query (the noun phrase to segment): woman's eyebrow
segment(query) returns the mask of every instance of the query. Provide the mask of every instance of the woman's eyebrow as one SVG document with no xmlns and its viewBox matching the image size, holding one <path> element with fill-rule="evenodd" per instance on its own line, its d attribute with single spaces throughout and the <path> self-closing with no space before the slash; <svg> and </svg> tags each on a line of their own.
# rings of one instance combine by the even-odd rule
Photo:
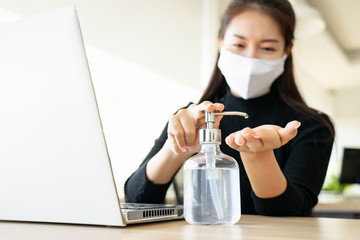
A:
<svg viewBox="0 0 360 240">
<path fill-rule="evenodd" d="M 260 42 L 267 42 L 276 43 L 280 43 L 280 41 L 276 39 L 270 38 L 269 39 L 265 39 Z M 238 34 L 233 34 L 233 36 L 241 39 L 246 40 L 246 37 L 243 36 Z"/>
<path fill-rule="evenodd" d="M 260 42 L 267 42 L 276 43 L 280 43 L 280 41 L 276 39 L 265 39 Z"/>
<path fill-rule="evenodd" d="M 243 39 L 245 40 L 246 38 L 244 36 L 236 34 L 234 34 L 232 35 L 238 38 Z"/>
</svg>

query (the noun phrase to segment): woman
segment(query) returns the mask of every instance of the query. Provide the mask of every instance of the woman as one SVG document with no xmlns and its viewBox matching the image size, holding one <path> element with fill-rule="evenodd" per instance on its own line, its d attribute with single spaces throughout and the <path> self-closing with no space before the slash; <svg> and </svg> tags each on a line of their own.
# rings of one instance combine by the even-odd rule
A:
<svg viewBox="0 0 360 240">
<path fill-rule="evenodd" d="M 238 161 L 240 168 L 241 205 L 243 214 L 258 214 L 280 216 L 308 216 L 315 205 L 325 177 L 334 138 L 334 129 L 328 117 L 307 106 L 300 94 L 294 80 L 292 57 L 293 36 L 295 25 L 295 16 L 292 8 L 287 0 L 234 0 L 224 14 L 218 38 L 219 48 L 219 57 L 209 84 L 198 104 L 192 104 L 173 115 L 161 135 L 140 167 L 127 181 L 125 185 L 126 202 L 161 203 L 174 176 L 183 163 L 191 156 L 199 151 L 198 130 L 205 127 L 203 109 L 210 112 L 216 110 L 240 111 L 249 113 L 249 120 L 236 117 L 217 117 L 215 126 L 220 128 L 223 136 L 221 148 L 224 153 L 230 155 Z"/>
</svg>

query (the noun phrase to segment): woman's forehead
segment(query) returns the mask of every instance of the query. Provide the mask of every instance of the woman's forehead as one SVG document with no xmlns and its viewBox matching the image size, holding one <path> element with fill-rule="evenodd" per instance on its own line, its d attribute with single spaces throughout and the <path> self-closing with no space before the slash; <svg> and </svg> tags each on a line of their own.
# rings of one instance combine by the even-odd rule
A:
<svg viewBox="0 0 360 240">
<path fill-rule="evenodd" d="M 270 38 L 280 38 L 279 40 L 283 39 L 281 28 L 277 21 L 268 15 L 264 13 L 260 10 L 254 9 L 249 9 L 235 16 L 230 22 L 225 32 L 225 36 L 228 35 L 240 35 L 244 37 Z"/>
</svg>

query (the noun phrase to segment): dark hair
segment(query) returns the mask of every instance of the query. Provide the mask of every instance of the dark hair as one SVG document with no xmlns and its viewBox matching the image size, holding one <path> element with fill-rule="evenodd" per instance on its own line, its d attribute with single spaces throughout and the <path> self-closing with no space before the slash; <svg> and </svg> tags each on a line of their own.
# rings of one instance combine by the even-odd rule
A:
<svg viewBox="0 0 360 240">
<path fill-rule="evenodd" d="M 245 11 L 249 9 L 256 9 L 272 17 L 279 25 L 285 40 L 285 50 L 292 46 L 294 37 L 295 21 L 295 14 L 291 5 L 287 0 L 233 0 L 223 15 L 219 32 L 219 38 L 223 39 L 228 26 L 233 18 Z M 313 119 L 322 121 L 329 128 L 333 139 L 334 133 L 332 123 L 320 117 L 319 112 L 311 108 L 306 104 L 297 87 L 294 76 L 292 54 L 290 53 L 286 59 L 283 74 L 279 76 L 271 87 L 271 91 L 276 92 L 282 101 L 297 112 L 302 113 Z M 217 65 L 217 61 L 216 62 L 210 81 L 208 85 L 199 101 L 200 102 L 207 100 L 214 102 L 219 101 L 226 93 L 228 86 L 225 79 Z M 217 59 L 218 60 L 220 55 L 219 53 Z"/>
</svg>

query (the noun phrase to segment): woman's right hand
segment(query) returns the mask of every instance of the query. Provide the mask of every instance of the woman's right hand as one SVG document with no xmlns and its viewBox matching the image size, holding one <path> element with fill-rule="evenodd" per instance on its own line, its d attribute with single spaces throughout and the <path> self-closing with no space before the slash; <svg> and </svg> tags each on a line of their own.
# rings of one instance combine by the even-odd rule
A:
<svg viewBox="0 0 360 240">
<path fill-rule="evenodd" d="M 179 110 L 177 113 L 170 118 L 168 126 L 168 139 L 170 143 L 171 150 L 177 155 L 188 152 L 192 152 L 194 153 L 199 152 L 201 148 L 199 142 L 199 130 L 206 127 L 205 119 L 205 115 L 204 111 L 211 112 L 215 110 L 222 112 L 224 109 L 224 105 L 219 103 L 213 103 L 209 101 L 205 101 L 198 105 L 192 103 L 188 108 Z M 216 116 L 215 121 L 214 128 L 218 128 L 222 116 Z"/>
</svg>

